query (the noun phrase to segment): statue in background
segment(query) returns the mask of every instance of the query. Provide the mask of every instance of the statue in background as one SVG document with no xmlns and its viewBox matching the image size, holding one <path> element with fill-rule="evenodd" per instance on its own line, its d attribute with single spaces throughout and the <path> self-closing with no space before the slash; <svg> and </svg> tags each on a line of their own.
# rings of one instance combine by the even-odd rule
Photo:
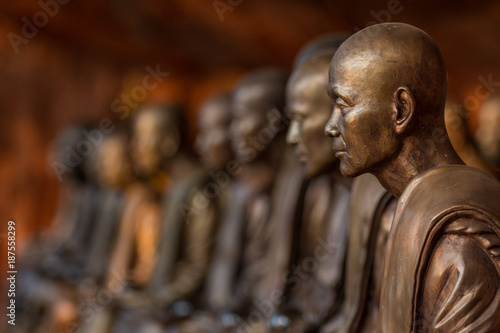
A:
<svg viewBox="0 0 500 333">
<path fill-rule="evenodd" d="M 479 118 L 478 127 L 474 137 L 476 143 L 481 157 L 483 158 L 487 166 L 489 172 L 490 172 L 498 179 L 500 179 L 500 96 L 496 96 L 483 103 L 479 111 Z"/>
<path fill-rule="evenodd" d="M 218 235 L 221 212 L 225 210 L 227 202 L 227 192 L 234 172 L 231 168 L 232 153 L 229 140 L 228 129 L 231 117 L 231 99 L 229 94 L 220 94 L 206 101 L 201 108 L 199 116 L 199 131 L 195 146 L 206 170 L 198 170 L 178 169 L 186 172 L 182 175 L 177 175 L 163 201 L 161 240 L 158 249 L 158 257 L 152 277 L 145 288 L 129 295 L 121 305 L 121 309 L 114 328 L 114 332 L 162 332 L 165 325 L 174 326 L 180 321 L 186 320 L 195 311 L 204 307 L 204 298 L 207 273 L 212 261 L 215 240 Z"/>
<path fill-rule="evenodd" d="M 397 198 L 398 202 L 388 240 L 380 299 L 379 332 L 491 332 L 500 330 L 500 264 L 499 260 L 500 236 L 500 185 L 494 177 L 478 169 L 464 165 L 453 149 L 446 132 L 444 117 L 447 83 L 447 76 L 443 59 L 434 41 L 424 32 L 412 26 L 399 23 L 388 23 L 368 27 L 351 36 L 338 50 L 330 65 L 328 93 L 334 106 L 333 113 L 324 131 L 333 139 L 333 149 L 340 162 L 340 169 L 343 175 L 353 177 L 369 172 L 375 175 L 383 186 Z"/>
<path fill-rule="evenodd" d="M 78 284 L 83 278 L 82 268 L 85 264 L 89 249 L 89 240 L 96 226 L 95 219 L 99 204 L 98 197 L 100 190 L 96 180 L 95 165 L 96 148 L 92 146 L 88 155 L 76 155 L 80 145 L 86 138 L 83 133 L 92 133 L 95 129 L 88 125 L 78 125 L 66 128 L 56 140 L 56 147 L 54 155 L 55 162 L 62 166 L 62 184 L 59 199 L 59 203 L 54 223 L 48 231 L 26 251 L 22 259 L 23 263 L 23 269 L 19 283 L 19 317 L 26 317 L 18 327 L 20 331 L 32 331 L 61 330 L 76 319 L 77 315 L 74 303 L 76 296 L 75 290 Z M 71 164 L 67 165 L 68 157 L 71 153 Z"/>
<path fill-rule="evenodd" d="M 348 217 L 349 189 L 351 180 L 342 176 L 338 168 L 338 161 L 331 151 L 331 141 L 324 136 L 324 127 L 331 113 L 331 104 L 326 93 L 328 81 L 328 67 L 333 54 L 346 37 L 340 35 L 323 37 L 308 44 L 299 54 L 295 63 L 294 70 L 287 84 L 286 99 L 286 108 L 290 123 L 287 135 L 287 141 L 294 149 L 295 157 L 304 167 L 304 181 L 300 195 L 293 204 L 286 208 L 294 213 L 288 222 L 290 238 L 287 248 L 287 266 L 285 271 L 280 272 L 281 284 L 275 288 L 283 294 L 275 307 L 275 311 L 258 331 L 267 332 L 310 332 L 317 331 L 327 318 L 338 311 L 343 299 L 344 268 L 349 221 Z M 283 234 L 275 232 L 272 244 L 279 241 Z M 274 270 L 274 266 L 270 265 L 269 270 Z"/>
<path fill-rule="evenodd" d="M 463 106 L 452 99 L 448 97 L 445 107 L 445 122 L 446 128 L 451 144 L 458 155 L 467 165 L 472 166 L 491 172 L 491 168 L 481 155 L 472 135 L 469 132 L 467 121 L 469 117 L 468 111 Z"/>
<path fill-rule="evenodd" d="M 285 120 L 283 115 L 284 93 L 287 76 L 279 70 L 272 68 L 266 68 L 252 72 L 239 81 L 233 92 L 232 117 L 229 131 L 235 158 L 231 168 L 238 171 L 230 190 L 228 208 L 223 217 L 214 259 L 209 276 L 207 288 L 207 310 L 179 326 L 180 332 L 221 332 L 234 330 L 241 320 L 246 320 L 255 295 L 260 293 L 257 285 L 267 268 L 262 264 L 268 241 L 268 222 L 271 205 L 270 193 L 283 158 Z"/>
<path fill-rule="evenodd" d="M 159 240 L 160 222 L 160 199 L 170 180 L 165 173 L 165 165 L 178 154 L 181 142 L 180 110 L 175 106 L 151 105 L 139 109 L 132 122 L 131 152 L 133 168 L 137 176 L 136 180 L 129 185 L 125 194 L 125 210 L 119 226 L 117 239 L 108 269 L 105 285 L 109 288 L 113 284 L 121 284 L 124 292 L 130 287 L 137 288 L 143 287 L 151 276 L 156 258 L 156 247 Z"/>
<path fill-rule="evenodd" d="M 133 173 L 129 153 L 129 137 L 120 131 L 109 135 L 105 136 L 100 146 L 98 147 L 96 169 L 97 180 L 102 190 L 99 196 L 100 205 L 96 214 L 96 226 L 90 241 L 89 253 L 84 266 L 83 276 L 98 285 L 102 285 L 104 280 L 113 247 L 116 240 L 116 236 L 118 228 L 118 222 L 121 220 L 124 209 L 124 190 L 129 186 L 133 179 Z"/>
<path fill-rule="evenodd" d="M 103 288 L 113 293 L 114 303 L 98 313 L 96 318 L 83 331 L 94 332 L 105 332 L 113 325 L 115 317 L 112 312 L 117 312 L 118 322 L 122 322 L 119 317 L 130 308 L 135 308 L 147 298 L 134 296 L 147 287 L 158 259 L 157 249 L 161 234 L 161 197 L 169 192 L 175 181 L 180 180 L 187 174 L 196 169 L 189 155 L 185 150 L 183 110 L 176 105 L 164 104 L 152 104 L 141 107 L 132 120 L 131 153 L 133 169 L 137 177 L 125 190 L 124 209 L 118 230 Z"/>
</svg>

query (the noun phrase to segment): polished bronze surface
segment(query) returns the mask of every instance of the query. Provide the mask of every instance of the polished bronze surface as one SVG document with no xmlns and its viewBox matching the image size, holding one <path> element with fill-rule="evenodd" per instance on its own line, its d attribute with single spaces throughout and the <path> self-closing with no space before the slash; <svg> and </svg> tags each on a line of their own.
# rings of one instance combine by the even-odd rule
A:
<svg viewBox="0 0 500 333">
<path fill-rule="evenodd" d="M 343 174 L 351 177 L 368 172 L 373 173 L 384 187 L 399 199 L 388 241 L 380 302 L 380 319 L 378 325 L 380 332 L 499 332 L 500 280 L 498 250 L 500 242 L 500 208 L 498 196 L 500 185 L 493 177 L 475 168 L 464 166 L 453 149 L 446 133 L 444 118 L 447 78 L 444 62 L 437 46 L 425 32 L 406 24 L 388 23 L 369 27 L 356 33 L 339 48 L 330 65 L 328 93 L 334 105 L 332 117 L 325 128 L 326 134 L 333 138 L 333 148 L 340 161 L 340 167 Z"/>
<path fill-rule="evenodd" d="M 333 138 L 333 150 L 340 160 L 340 167 L 343 174 L 351 177 L 367 172 L 375 174 L 384 187 L 389 189 L 394 195 L 399 196 L 406 185 L 413 176 L 433 166 L 446 163 L 461 163 L 447 138 L 443 114 L 446 96 L 447 80 L 443 59 L 431 38 L 423 32 L 417 37 L 415 30 L 409 29 L 407 25 L 388 25 L 375 25 L 354 35 L 340 47 L 331 63 L 328 93 L 334 105 L 333 114 L 325 129 L 327 134 Z M 391 175 L 403 174 L 395 180 Z"/>
</svg>

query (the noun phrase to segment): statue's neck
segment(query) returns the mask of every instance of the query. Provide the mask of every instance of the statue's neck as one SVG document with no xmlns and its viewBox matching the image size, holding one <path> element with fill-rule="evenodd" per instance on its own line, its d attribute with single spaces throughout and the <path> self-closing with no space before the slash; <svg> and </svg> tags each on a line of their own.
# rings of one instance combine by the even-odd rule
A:
<svg viewBox="0 0 500 333">
<path fill-rule="evenodd" d="M 378 179 L 382 186 L 392 193 L 396 198 L 400 197 L 404 190 L 414 177 L 430 169 L 440 166 L 459 164 L 464 164 L 452 147 L 448 139 L 441 143 L 437 143 L 429 139 L 422 139 L 415 137 L 406 139 L 398 155 L 389 162 L 375 170 L 373 173 Z"/>
</svg>

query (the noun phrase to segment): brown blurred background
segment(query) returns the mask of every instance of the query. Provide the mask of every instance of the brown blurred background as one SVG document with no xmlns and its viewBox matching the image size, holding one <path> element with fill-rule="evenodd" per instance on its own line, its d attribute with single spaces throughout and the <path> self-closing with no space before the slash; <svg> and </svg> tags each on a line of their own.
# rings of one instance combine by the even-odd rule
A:
<svg viewBox="0 0 500 333">
<path fill-rule="evenodd" d="M 398 21 L 413 24 L 428 32 L 440 45 L 448 68 L 450 85 L 449 94 L 459 101 L 478 101 L 475 90 L 481 83 L 480 77 L 500 83 L 500 2 L 491 0 L 476 1 L 466 0 L 431 1 L 405 0 L 323 0 L 319 1 L 265 0 L 126 0 L 59 0 L 3 1 L 0 5 L 0 92 L 1 110 L 0 133 L 0 218 L 2 246 L 1 268 L 6 266 L 5 241 L 6 221 L 15 219 L 17 227 L 17 254 L 21 252 L 31 237 L 49 226 L 54 215 L 59 183 L 50 165 L 50 145 L 60 129 L 70 123 L 82 120 L 99 120 L 107 116 L 117 124 L 121 121 L 111 108 L 114 99 L 141 83 L 148 66 L 170 73 L 158 89 L 148 92 L 148 99 L 175 99 L 186 103 L 190 119 L 194 119 L 198 105 L 206 95 L 222 87 L 229 88 L 243 71 L 259 66 L 276 65 L 288 70 L 300 46 L 319 34 L 335 31 L 353 32 L 375 22 Z M 26 30 L 26 22 L 39 24 L 36 32 Z M 23 29 L 32 34 L 28 39 L 23 34 Z M 474 131 L 474 113 L 469 124 Z M 196 129 L 191 126 L 191 137 Z M 475 112 L 476 104 L 469 108 Z"/>
</svg>

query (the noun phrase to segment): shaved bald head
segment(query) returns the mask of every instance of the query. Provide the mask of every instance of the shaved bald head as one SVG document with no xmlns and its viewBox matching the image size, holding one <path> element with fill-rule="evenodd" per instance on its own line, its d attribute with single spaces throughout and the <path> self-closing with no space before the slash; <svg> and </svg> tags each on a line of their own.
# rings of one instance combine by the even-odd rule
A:
<svg viewBox="0 0 500 333">
<path fill-rule="evenodd" d="M 380 86 L 378 90 L 384 92 L 384 97 L 390 98 L 400 87 L 407 87 L 413 96 L 415 101 L 417 110 L 416 119 L 418 121 L 430 114 L 439 114 L 440 120 L 444 125 L 444 108 L 448 83 L 446 70 L 443 58 L 437 45 L 427 33 L 411 25 L 400 23 L 386 23 L 369 27 L 353 35 L 344 42 L 336 53 L 330 67 L 330 84 L 336 84 L 332 76 L 336 72 L 348 72 L 365 81 L 367 85 Z"/>
</svg>

